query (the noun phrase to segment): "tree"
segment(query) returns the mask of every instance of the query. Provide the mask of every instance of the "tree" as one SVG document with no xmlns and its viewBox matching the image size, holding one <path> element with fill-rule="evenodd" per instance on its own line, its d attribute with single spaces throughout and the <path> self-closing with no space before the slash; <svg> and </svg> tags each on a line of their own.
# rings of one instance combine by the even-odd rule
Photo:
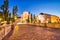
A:
<svg viewBox="0 0 60 40">
<path fill-rule="evenodd" d="M 13 11 L 12 9 L 13 15 L 13 16 L 17 15 L 18 9 L 18 7 L 17 6 L 13 6 Z"/>
<path fill-rule="evenodd" d="M 5 21 L 7 21 L 8 15 L 8 4 L 9 4 L 8 0 L 4 0 L 4 4 L 0 7 L 1 10 L 3 10 L 3 16 Z"/>
<path fill-rule="evenodd" d="M 8 0 L 4 0 L 4 4 L 3 5 L 2 4 L 0 8 L 2 11 L 2 13 L 4 21 L 10 21 L 11 16 L 10 18 L 11 14 L 10 15 L 9 13 L 9 9 L 8 11 L 9 5 L 9 4 Z M 13 8 L 13 14 L 12 12 L 13 16 L 14 14 L 13 19 L 14 17 L 15 16 L 17 16 L 18 8 L 19 7 L 15 6 Z"/>
<path fill-rule="evenodd" d="M 37 15 L 36 17 L 34 13 L 34 18 L 33 16 L 34 23 L 37 23 Z"/>
<path fill-rule="evenodd" d="M 29 14 L 28 16 L 27 22 L 28 24 L 30 20 L 29 19 Z"/>
<path fill-rule="evenodd" d="M 35 13 L 34 15 L 34 24 L 35 22 Z"/>
<path fill-rule="evenodd" d="M 8 17 L 8 21 L 11 21 L 11 13 L 9 13 Z"/>
<path fill-rule="evenodd" d="M 12 15 L 13 21 L 15 21 L 14 17 L 16 17 L 14 16 L 18 17 L 17 11 L 18 13 L 18 7 L 17 6 L 13 6 L 12 13 L 13 17 Z"/>
<path fill-rule="evenodd" d="M 3 4 L 0 8 L 2 11 L 2 15 L 1 15 L 3 19 L 4 20 L 5 20 L 4 17 L 4 6 Z"/>
<path fill-rule="evenodd" d="M 5 21 L 7 21 L 8 15 L 8 3 L 9 5 L 8 0 L 4 0 L 4 9 Z"/>
<path fill-rule="evenodd" d="M 32 13 L 31 15 L 31 24 L 33 19 L 32 17 Z"/>
<path fill-rule="evenodd" d="M 4 6 L 3 4 L 0 8 L 4 13 Z"/>
</svg>

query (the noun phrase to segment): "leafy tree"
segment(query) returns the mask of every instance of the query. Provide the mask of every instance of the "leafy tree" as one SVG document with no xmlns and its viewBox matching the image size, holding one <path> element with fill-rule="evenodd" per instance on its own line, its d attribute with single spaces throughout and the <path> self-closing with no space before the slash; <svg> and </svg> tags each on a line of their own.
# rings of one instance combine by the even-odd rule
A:
<svg viewBox="0 0 60 40">
<path fill-rule="evenodd" d="M 9 13 L 8 17 L 8 21 L 11 21 L 11 13 Z"/>
<path fill-rule="evenodd" d="M 32 13 L 31 15 L 31 24 L 33 19 L 32 17 Z"/>
<path fill-rule="evenodd" d="M 3 16 L 5 21 L 7 21 L 8 15 L 8 7 L 9 3 L 8 0 L 4 0 L 4 3 L 0 8 L 3 12 Z"/>
<path fill-rule="evenodd" d="M 12 16 L 13 20 L 14 21 L 15 21 L 14 18 L 15 16 L 18 17 L 17 11 L 18 13 L 18 7 L 17 6 L 13 6 L 12 12 L 13 18 Z"/>
<path fill-rule="evenodd" d="M 29 19 L 29 15 L 27 20 L 28 24 L 30 20 Z"/>
<path fill-rule="evenodd" d="M 17 15 L 18 9 L 18 7 L 16 6 L 13 7 L 13 9 L 12 13 L 13 11 L 12 15 L 13 13 L 13 18 L 11 18 L 11 13 L 9 13 L 8 7 L 9 9 L 9 4 L 8 0 L 4 0 L 3 6 L 2 4 L 0 8 L 2 11 L 2 16 L 5 22 L 6 21 L 10 21 L 10 19 L 14 20 L 14 16 L 19 16 Z"/>
<path fill-rule="evenodd" d="M 33 19 L 35 24 L 36 22 L 37 24 L 37 20 L 35 15 L 35 13 Z"/>
<path fill-rule="evenodd" d="M 5 21 L 7 21 L 8 15 L 8 7 L 9 3 L 8 0 L 4 0 L 4 9 Z"/>
<path fill-rule="evenodd" d="M 18 7 L 17 6 L 13 6 L 13 11 L 12 9 L 13 13 L 13 16 L 17 15 L 18 9 Z"/>
<path fill-rule="evenodd" d="M 34 15 L 34 24 L 35 22 L 35 13 Z"/>
</svg>

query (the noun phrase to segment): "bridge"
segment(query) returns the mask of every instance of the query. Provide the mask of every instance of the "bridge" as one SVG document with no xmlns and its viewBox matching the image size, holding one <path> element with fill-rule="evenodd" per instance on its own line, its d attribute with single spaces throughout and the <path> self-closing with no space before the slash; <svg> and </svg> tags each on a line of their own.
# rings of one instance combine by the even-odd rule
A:
<svg viewBox="0 0 60 40">
<path fill-rule="evenodd" d="M 43 27 L 33 25 L 25 24 L 20 24 L 16 25 L 12 31 L 8 34 L 6 34 L 8 35 L 4 37 L 3 40 L 60 40 L 60 29 L 56 29 Z"/>
</svg>

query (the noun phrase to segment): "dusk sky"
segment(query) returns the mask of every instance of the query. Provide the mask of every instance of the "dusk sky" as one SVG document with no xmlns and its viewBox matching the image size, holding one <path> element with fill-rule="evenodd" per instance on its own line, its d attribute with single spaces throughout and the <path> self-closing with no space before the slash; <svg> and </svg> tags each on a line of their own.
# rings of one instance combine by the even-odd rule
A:
<svg viewBox="0 0 60 40">
<path fill-rule="evenodd" d="M 42 12 L 45 13 L 55 15 L 60 16 L 60 0 L 9 0 L 9 11 L 12 12 L 12 10 L 13 6 L 17 5 L 18 7 L 18 13 L 19 17 L 24 11 L 27 11 L 33 14 L 40 15 L 38 14 Z M 4 0 L 0 0 L 0 6 L 3 4 Z"/>
</svg>

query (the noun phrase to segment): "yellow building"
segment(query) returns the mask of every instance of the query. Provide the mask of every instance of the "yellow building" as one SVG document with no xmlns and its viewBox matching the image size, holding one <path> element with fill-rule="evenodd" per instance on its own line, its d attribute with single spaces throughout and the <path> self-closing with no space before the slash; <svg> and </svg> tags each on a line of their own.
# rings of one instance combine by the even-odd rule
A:
<svg viewBox="0 0 60 40">
<path fill-rule="evenodd" d="M 60 22 L 60 16 L 59 18 L 59 24 Z"/>
<path fill-rule="evenodd" d="M 54 15 L 51 15 L 51 23 L 59 23 L 59 17 Z"/>
</svg>

